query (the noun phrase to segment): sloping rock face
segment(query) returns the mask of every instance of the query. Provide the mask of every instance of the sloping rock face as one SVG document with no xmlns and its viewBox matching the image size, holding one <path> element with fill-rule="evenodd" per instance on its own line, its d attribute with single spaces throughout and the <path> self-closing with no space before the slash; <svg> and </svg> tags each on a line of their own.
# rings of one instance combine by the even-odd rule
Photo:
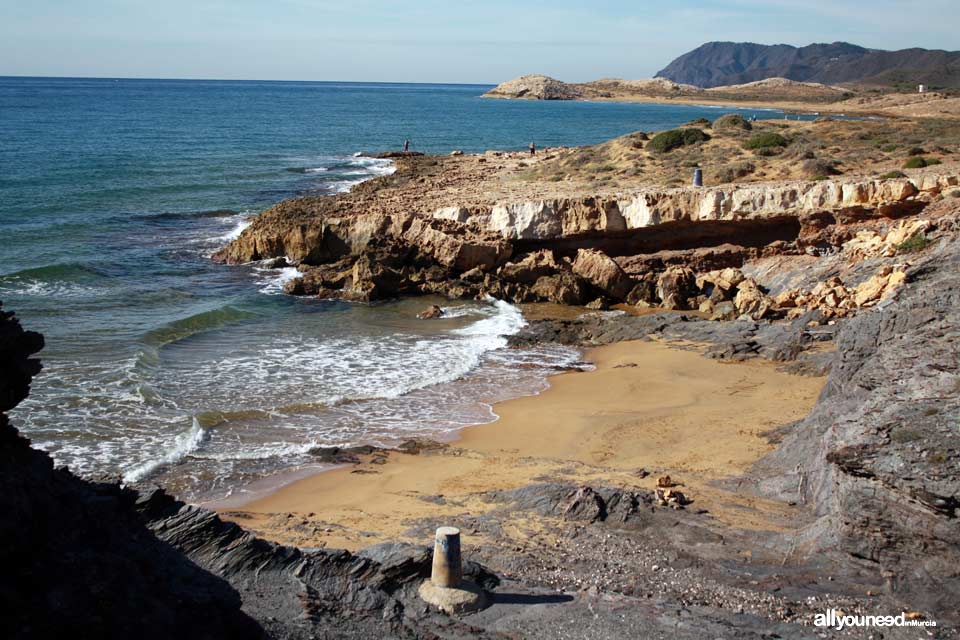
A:
<svg viewBox="0 0 960 640">
<path fill-rule="evenodd" d="M 821 519 L 800 538 L 806 551 L 839 549 L 847 560 L 883 577 L 890 593 L 913 606 L 946 612 L 960 600 L 960 464 L 960 365 L 957 358 L 960 330 L 960 244 L 946 241 L 926 259 L 906 271 L 907 283 L 884 309 L 861 314 L 843 324 L 836 339 L 837 352 L 825 390 L 811 415 L 793 428 L 776 451 L 758 466 L 758 474 L 772 476 L 761 483 L 761 490 L 780 499 L 813 503 Z"/>
</svg>

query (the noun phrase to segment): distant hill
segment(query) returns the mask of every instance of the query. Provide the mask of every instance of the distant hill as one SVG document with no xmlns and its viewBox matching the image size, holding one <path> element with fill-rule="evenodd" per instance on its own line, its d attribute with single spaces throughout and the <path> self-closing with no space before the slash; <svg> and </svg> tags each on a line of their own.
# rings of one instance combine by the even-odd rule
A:
<svg viewBox="0 0 960 640">
<path fill-rule="evenodd" d="M 960 87 L 960 51 L 929 50 L 917 48 L 894 51 L 870 49 L 843 42 L 796 47 L 789 45 L 764 45 L 752 43 L 709 42 L 673 60 L 655 76 L 704 88 L 741 84 L 776 77 L 799 81 L 827 84 L 856 83 L 890 86 L 901 86 L 922 83 L 937 87 Z"/>
</svg>

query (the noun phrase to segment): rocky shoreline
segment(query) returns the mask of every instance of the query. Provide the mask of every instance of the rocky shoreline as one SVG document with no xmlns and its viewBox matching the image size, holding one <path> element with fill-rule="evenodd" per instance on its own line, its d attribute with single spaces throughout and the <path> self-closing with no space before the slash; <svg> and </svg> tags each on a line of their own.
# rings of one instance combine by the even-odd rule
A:
<svg viewBox="0 0 960 640">
<path fill-rule="evenodd" d="M 482 516 L 464 513 L 462 519 L 488 542 L 469 550 L 468 574 L 491 593 L 491 607 L 470 616 L 452 617 L 426 607 L 415 593 L 431 562 L 426 546 L 384 543 L 358 552 L 297 548 L 264 540 L 210 511 L 182 503 L 158 489 L 79 479 L 30 446 L 3 414 L 0 420 L 0 507 L 7 516 L 0 531 L 5 567 L 0 590 L 14 606 L 0 624 L 4 637 L 39 638 L 55 635 L 168 637 L 189 628 L 197 637 L 346 638 L 618 638 L 813 637 L 812 617 L 833 607 L 849 613 L 898 614 L 937 620 L 936 637 L 955 637 L 960 596 L 960 501 L 960 382 L 957 342 L 960 329 L 960 171 L 948 164 L 898 177 L 840 177 L 814 181 L 718 186 L 705 189 L 646 187 L 620 192 L 505 201 L 469 187 L 477 177 L 496 182 L 503 166 L 529 162 L 521 156 L 398 157 L 397 171 L 337 197 L 284 201 L 266 212 L 215 258 L 228 263 L 271 260 L 299 266 L 289 293 L 363 301 L 427 293 L 458 297 L 493 296 L 521 303 L 547 301 L 592 308 L 576 319 L 532 321 L 513 343 L 552 341 L 586 346 L 651 339 L 726 361 L 766 359 L 791 372 L 830 376 L 810 415 L 766 435 L 777 447 L 742 476 L 717 482 L 723 490 L 773 505 L 782 520 L 778 529 L 728 526 L 694 505 L 672 504 L 657 492 L 600 481 L 573 485 L 563 476 L 477 497 L 494 506 Z M 0 319 L 0 409 L 7 412 L 26 396 L 42 341 L 5 312 Z M 503 519 L 519 512 L 541 532 L 521 545 L 501 527 Z M 426 542 L 439 522 L 428 517 L 408 524 Z M 915 629 L 885 629 L 883 637 L 916 637 Z M 848 637 L 877 637 L 873 629 L 849 629 Z"/>
<path fill-rule="evenodd" d="M 535 100 L 579 100 L 723 105 L 745 108 L 774 108 L 796 113 L 858 114 L 862 116 L 955 118 L 960 116 L 960 101 L 955 90 L 903 93 L 878 91 L 853 84 L 838 86 L 816 82 L 797 81 L 782 77 L 769 77 L 739 84 L 727 84 L 705 87 L 679 82 L 663 77 L 634 80 L 606 78 L 580 83 L 570 83 L 540 74 L 529 74 L 503 82 L 484 94 L 485 98 Z"/>
<path fill-rule="evenodd" d="M 786 506 L 784 531 L 737 531 L 692 508 L 657 508 L 654 494 L 602 485 L 580 486 L 553 481 L 485 497 L 493 504 L 537 520 L 547 533 L 520 549 L 498 543 L 496 510 L 472 522 L 495 542 L 470 550 L 468 572 L 493 593 L 491 608 L 459 620 L 427 609 L 416 597 L 416 585 L 429 573 L 428 547 L 383 544 L 359 553 L 291 548 L 263 541 L 203 509 L 182 504 L 157 489 L 134 489 L 76 479 L 29 446 L 4 419 L 2 494 L 7 514 L 26 508 L 43 521 L 64 522 L 69 509 L 77 509 L 68 530 L 17 526 L 5 528 L 7 559 L 4 590 L 22 593 L 28 570 L 35 603 L 81 575 L 112 599 L 91 618 L 82 602 L 70 601 L 39 611 L 24 601 L 16 616 L 4 620 L 13 637 L 39 637 L 68 628 L 77 633 L 123 629 L 134 609 L 140 623 L 169 615 L 159 600 L 177 582 L 190 581 L 191 595 L 180 596 L 178 611 L 196 625 L 185 603 L 201 602 L 210 636 L 295 638 L 438 637 L 450 638 L 553 637 L 552 628 L 581 638 L 654 637 L 708 638 L 733 632 L 739 637 L 810 637 L 812 616 L 834 606 L 850 613 L 904 611 L 938 620 L 937 637 L 952 637 L 957 593 L 956 466 L 960 443 L 951 428 L 960 409 L 956 387 L 955 341 L 960 326 L 955 309 L 960 245 L 943 240 L 907 271 L 906 283 L 889 306 L 834 325 L 836 352 L 820 353 L 815 347 L 833 336 L 811 334 L 799 318 L 788 324 L 747 321 L 714 322 L 681 313 L 588 314 L 576 320 L 538 320 L 514 340 L 553 340 L 582 345 L 653 338 L 698 349 L 720 359 L 765 358 L 830 369 L 829 385 L 809 418 L 769 435 L 780 445 L 744 478 L 731 480 L 737 491 L 770 497 Z M 8 317 L 4 322 L 5 355 L 24 372 L 6 384 L 14 404 L 37 366 L 26 360 L 40 343 Z M 110 546 L 144 554 L 137 571 L 147 578 L 142 588 L 123 567 L 125 589 L 116 589 L 91 566 L 109 567 L 116 553 L 92 541 L 106 535 Z M 436 522 L 417 523 L 425 541 Z M 23 553 L 42 544 L 57 554 Z M 197 581 L 210 582 L 200 601 Z M 916 455 L 916 446 L 943 456 Z M 912 430 L 909 439 L 895 434 L 903 427 Z M 164 637 L 164 625 L 147 637 Z M 913 383 L 906 397 L 901 390 L 905 381 Z"/>
</svg>

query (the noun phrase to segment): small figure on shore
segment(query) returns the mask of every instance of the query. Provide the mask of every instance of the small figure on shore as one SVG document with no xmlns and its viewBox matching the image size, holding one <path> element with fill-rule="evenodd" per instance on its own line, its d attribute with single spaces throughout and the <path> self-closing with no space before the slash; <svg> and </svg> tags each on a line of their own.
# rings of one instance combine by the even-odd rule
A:
<svg viewBox="0 0 960 640">
<path fill-rule="evenodd" d="M 536 154 L 536 148 L 534 142 L 530 142 L 529 147 L 529 149 L 531 156 Z"/>
<path fill-rule="evenodd" d="M 404 153 L 409 151 L 410 142 L 409 138 L 404 141 L 403 149 Z"/>
</svg>

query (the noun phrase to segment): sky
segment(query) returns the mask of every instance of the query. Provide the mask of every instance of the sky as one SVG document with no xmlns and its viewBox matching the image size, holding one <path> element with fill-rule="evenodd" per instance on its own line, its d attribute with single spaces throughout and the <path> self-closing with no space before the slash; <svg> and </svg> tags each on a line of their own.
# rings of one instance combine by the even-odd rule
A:
<svg viewBox="0 0 960 640">
<path fill-rule="evenodd" d="M 673 59 L 707 41 L 749 41 L 767 44 L 846 41 L 868 47 L 890 49 L 913 47 L 959 49 L 956 0 L 925 0 L 919 19 L 904 20 L 913 13 L 914 0 L 660 0 L 656 2 L 619 0 L 447 0 L 37 0 L 0 0 L 0 75 L 171 78 L 496 83 L 527 73 L 543 73 L 572 83 L 605 77 L 649 78 Z"/>
</svg>

